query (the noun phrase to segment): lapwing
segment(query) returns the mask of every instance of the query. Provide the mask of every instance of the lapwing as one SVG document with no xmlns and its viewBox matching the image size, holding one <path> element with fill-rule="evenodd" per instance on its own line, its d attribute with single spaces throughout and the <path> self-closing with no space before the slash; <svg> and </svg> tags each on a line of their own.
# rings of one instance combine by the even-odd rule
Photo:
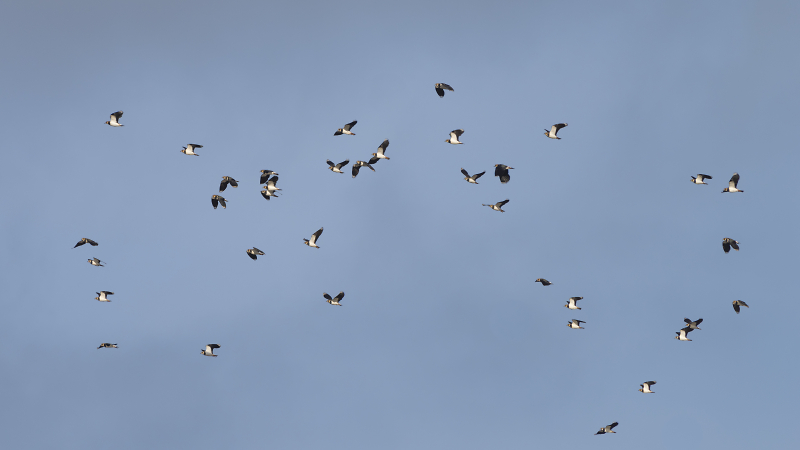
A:
<svg viewBox="0 0 800 450">
<path fill-rule="evenodd" d="M 107 343 L 103 343 L 96 349 L 107 348 L 118 348 L 117 344 Z"/>
<path fill-rule="evenodd" d="M 570 297 L 567 304 L 564 305 L 564 307 L 568 307 L 568 309 L 575 310 L 581 310 L 581 308 L 577 306 L 577 301 L 581 300 L 584 298 L 582 297 Z"/>
<path fill-rule="evenodd" d="M 568 324 L 567 326 L 570 328 L 575 329 L 585 329 L 579 325 L 581 324 L 579 323 L 585 323 L 585 321 L 578 320 L 576 319 L 572 319 Z"/>
<path fill-rule="evenodd" d="M 557 136 L 558 131 L 569 125 L 566 123 L 560 123 L 558 124 L 552 125 L 551 129 L 549 130 L 545 129 L 545 133 L 544 133 L 548 138 L 555 139 L 561 139 L 561 138 Z"/>
<path fill-rule="evenodd" d="M 464 143 L 459 141 L 459 137 L 464 133 L 464 129 L 458 129 L 450 132 L 450 138 L 444 142 L 456 145 L 454 144 L 462 144 Z"/>
<path fill-rule="evenodd" d="M 319 247 L 316 243 L 323 231 L 323 227 L 322 227 L 314 233 L 311 237 L 310 239 L 303 239 L 304 243 L 310 247 L 316 248 L 320 248 Z"/>
<path fill-rule="evenodd" d="M 477 183 L 477 179 L 484 175 L 486 171 L 479 173 L 475 174 L 471 176 L 469 174 L 464 168 L 461 168 L 461 173 L 466 177 L 464 178 L 468 183 L 475 184 L 480 184 L 478 183 Z"/>
<path fill-rule="evenodd" d="M 201 354 L 207 356 L 213 357 L 217 357 L 218 355 L 213 354 L 213 350 L 221 347 L 217 344 L 208 344 L 204 350 L 201 350 Z"/>
<path fill-rule="evenodd" d="M 737 189 L 739 178 L 740 180 L 740 176 L 738 173 L 734 173 L 730 180 L 729 181 L 729 187 L 725 188 L 722 192 L 722 193 L 731 192 L 743 192 L 745 191 Z"/>
<path fill-rule="evenodd" d="M 343 135 L 341 134 L 352 135 L 356 135 L 350 131 L 357 123 L 357 121 L 353 121 L 353 122 L 346 124 L 343 128 L 339 128 L 335 133 L 334 136 Z"/>
<path fill-rule="evenodd" d="M 494 204 L 482 204 L 482 206 L 487 206 L 496 211 L 505 212 L 502 208 L 502 207 L 511 200 L 507 199 Z"/>
<path fill-rule="evenodd" d="M 202 148 L 203 146 L 202 145 L 194 144 L 187 144 L 187 146 L 182 148 L 181 152 L 187 155 L 190 155 L 199 156 L 194 150 L 198 148 Z"/>
<path fill-rule="evenodd" d="M 330 160 L 328 158 L 327 163 L 329 166 L 329 170 L 336 173 L 345 173 L 340 169 L 350 163 L 349 162 L 349 158 L 344 161 L 343 161 L 338 164 L 335 164 Z"/>
<path fill-rule="evenodd" d="M 443 83 L 437 83 L 436 82 L 435 87 L 436 92 L 440 98 L 444 97 L 445 93 L 445 89 L 449 91 L 454 92 L 453 88 L 447 84 Z"/>
<path fill-rule="evenodd" d="M 218 204 L 222 205 L 223 209 L 226 209 L 226 199 L 223 197 L 219 195 L 213 195 L 211 200 L 213 208 L 217 209 Z"/>
<path fill-rule="evenodd" d="M 110 120 L 104 123 L 113 127 L 118 127 L 125 126 L 118 122 L 121 117 L 122 117 L 123 113 L 123 111 L 119 111 L 112 113 L 110 116 Z"/>
<path fill-rule="evenodd" d="M 501 184 L 507 184 L 510 180 L 510 175 L 508 171 L 515 168 L 500 164 L 495 164 L 495 176 L 500 177 Z"/>
<path fill-rule="evenodd" d="M 95 297 L 95 300 L 97 300 L 101 302 L 111 302 L 111 301 L 108 297 L 109 295 L 113 295 L 115 293 L 108 291 L 102 291 L 100 292 L 96 292 L 98 296 L 99 297 Z"/>
<path fill-rule="evenodd" d="M 732 303 L 734 311 L 738 314 L 740 313 L 740 307 L 743 306 L 749 308 L 749 307 L 744 301 L 740 300 L 736 300 L 732 302 Z"/>
<path fill-rule="evenodd" d="M 729 238 L 723 238 L 722 245 L 723 249 L 725 253 L 729 253 L 731 246 L 734 250 L 739 251 L 739 245 L 738 247 L 739 242 Z"/>
<path fill-rule="evenodd" d="M 260 255 L 265 255 L 265 253 L 255 247 L 252 248 L 245 251 L 252 260 L 257 260 L 257 256 Z"/>
<path fill-rule="evenodd" d="M 341 306 L 340 302 L 343 298 L 345 294 L 342 290 L 337 296 L 332 298 L 329 294 L 323 292 L 323 296 L 329 304 L 334 305 Z"/>
<path fill-rule="evenodd" d="M 229 184 L 236 189 L 238 186 L 238 181 L 228 176 L 223 176 L 221 181 L 220 184 L 219 192 L 224 192 L 228 185 Z"/>
<path fill-rule="evenodd" d="M 638 391 L 645 393 L 653 393 L 655 392 L 650 389 L 651 386 L 656 384 L 656 381 L 647 381 L 640 385 L 640 389 Z"/>
<path fill-rule="evenodd" d="M 706 185 L 708 184 L 703 181 L 706 179 L 711 179 L 713 178 L 709 175 L 701 174 L 697 174 L 697 177 L 692 176 L 691 178 L 693 183 Z"/>
<path fill-rule="evenodd" d="M 92 246 L 98 246 L 98 243 L 88 238 L 83 238 L 72 248 L 76 248 L 83 245 L 88 243 Z"/>
</svg>

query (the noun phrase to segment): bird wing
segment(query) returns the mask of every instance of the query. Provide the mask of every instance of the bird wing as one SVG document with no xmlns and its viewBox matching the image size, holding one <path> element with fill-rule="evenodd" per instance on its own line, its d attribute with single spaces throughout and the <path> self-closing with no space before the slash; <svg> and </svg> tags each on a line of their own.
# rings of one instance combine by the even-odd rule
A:
<svg viewBox="0 0 800 450">
<path fill-rule="evenodd" d="M 683 319 L 685 323 L 690 324 L 693 322 L 688 318 L 685 318 Z"/>
<path fill-rule="evenodd" d="M 211 200 L 212 204 L 215 210 L 218 206 L 218 198 L 217 200 L 216 196 L 213 196 Z"/>
<path fill-rule="evenodd" d="M 743 301 L 740 300 L 738 301 L 741 306 L 744 306 L 749 308 L 749 306 Z"/>
<path fill-rule="evenodd" d="M 269 191 L 265 190 L 263 190 L 262 189 L 261 194 L 266 200 L 270 200 L 270 198 Z"/>
<path fill-rule="evenodd" d="M 734 173 L 729 182 L 729 187 L 731 187 L 736 188 L 738 184 L 740 177 L 738 173 Z"/>
<path fill-rule="evenodd" d="M 656 381 L 646 381 L 648 382 L 643 383 L 649 387 L 650 386 L 657 384 Z"/>
<path fill-rule="evenodd" d="M 712 179 L 712 177 L 708 175 L 704 174 L 698 174 L 698 176 L 701 180 L 702 181 L 704 179 Z"/>
<path fill-rule="evenodd" d="M 560 129 L 565 127 L 569 125 L 566 123 L 560 123 L 553 125 L 554 134 L 555 133 L 557 133 Z"/>
<path fill-rule="evenodd" d="M 367 163 L 368 165 L 375 164 L 381 159 L 377 156 L 373 156 Z M 374 172 L 374 169 L 373 170 Z"/>
<path fill-rule="evenodd" d="M 323 293 L 323 297 L 330 301 L 332 301 L 333 300 L 331 296 L 329 294 L 325 293 Z"/>
<path fill-rule="evenodd" d="M 85 238 L 82 238 L 73 248 L 84 245 L 86 242 Z"/>
<path fill-rule="evenodd" d="M 224 192 L 227 187 L 228 181 L 224 179 L 220 182 L 219 192 Z"/>
<path fill-rule="evenodd" d="M 694 322 L 696 323 L 694 324 L 698 325 L 704 321 L 702 320 L 704 319 L 700 318 Z"/>
<path fill-rule="evenodd" d="M 93 246 L 98 246 L 98 243 L 90 239 L 86 238 L 86 242 Z"/>
<path fill-rule="evenodd" d="M 336 165 L 336 167 L 340 169 L 348 164 L 349 164 L 349 159 L 345 159 L 347 160 L 343 161 Z"/>
<path fill-rule="evenodd" d="M 234 188 L 238 187 L 238 182 L 236 180 L 232 179 L 230 179 L 229 182 Z"/>
<path fill-rule="evenodd" d="M 438 88 L 445 89 L 450 91 L 454 91 L 452 87 L 447 84 L 443 83 L 436 84 Z"/>
<path fill-rule="evenodd" d="M 332 161 L 328 159 L 327 162 L 327 164 L 331 167 L 335 167 L 335 165 Z M 262 177 L 262 179 L 261 183 L 264 183 L 263 179 L 263 175 Z"/>
<path fill-rule="evenodd" d="M 474 175 L 473 178 L 475 180 L 476 180 L 485 174 L 485 171 Z"/>
<path fill-rule="evenodd" d="M 730 245 L 727 241 L 723 241 L 722 245 L 723 247 L 724 252 L 727 253 L 730 251 Z"/>
<path fill-rule="evenodd" d="M 378 154 L 383 155 L 388 147 L 389 143 L 389 142 L 388 138 L 387 140 L 384 140 L 382 144 L 378 147 L 377 152 Z"/>
<path fill-rule="evenodd" d="M 338 129 L 334 134 L 334 136 L 342 135 L 343 134 L 341 130 L 342 129 Z"/>
<path fill-rule="evenodd" d="M 362 165 L 367 167 L 371 169 L 374 173 L 375 169 L 371 166 L 371 163 L 367 162 L 369 163 L 362 163 Z"/>
<path fill-rule="evenodd" d="M 618 422 L 615 422 L 611 424 L 607 427 L 608 429 L 612 429 L 618 425 Z"/>
<path fill-rule="evenodd" d="M 345 295 L 343 291 L 340 291 L 340 292 L 335 298 L 336 301 L 338 302 L 342 300 L 344 296 Z"/>
<path fill-rule="evenodd" d="M 110 117 L 110 121 L 113 123 L 118 123 L 118 120 L 122 117 L 123 113 L 122 111 L 118 111 L 116 112 L 111 114 Z"/>
<path fill-rule="evenodd" d="M 277 182 L 278 182 L 279 178 L 278 176 L 274 176 L 268 181 L 268 185 L 275 187 Z"/>
<path fill-rule="evenodd" d="M 733 308 L 737 314 L 740 313 L 740 308 L 738 303 L 736 302 L 738 301 L 735 301 L 731 304 L 733 304 Z"/>
<path fill-rule="evenodd" d="M 357 164 L 353 164 L 352 169 L 352 177 L 354 178 L 358 175 L 360 168 L 360 164 L 356 163 Z"/>
<path fill-rule="evenodd" d="M 346 124 L 343 128 L 344 130 L 349 131 L 357 124 L 357 121 L 353 121 L 353 122 Z"/>
<path fill-rule="evenodd" d="M 500 166 L 502 165 L 498 165 L 495 167 L 495 171 L 494 175 L 497 176 L 501 176 L 504 172 L 507 173 L 507 170 L 503 167 Z"/>
<path fill-rule="evenodd" d="M 253 247 L 252 250 L 259 255 L 265 255 L 265 252 L 264 252 L 257 248 Z"/>
<path fill-rule="evenodd" d="M 435 87 L 436 92 L 440 98 L 444 96 L 444 90 L 438 87 Z"/>
<path fill-rule="evenodd" d="M 226 199 L 220 196 L 219 199 L 220 204 L 224 207 L 223 208 L 224 210 L 226 207 Z"/>
<path fill-rule="evenodd" d="M 318 230 L 311 236 L 310 243 L 315 243 L 318 238 L 319 238 L 323 231 L 323 228 L 321 228 Z"/>
<path fill-rule="evenodd" d="M 585 321 L 581 321 L 581 320 L 574 319 L 573 322 L 580 324 L 581 323 L 586 323 Z"/>
<path fill-rule="evenodd" d="M 463 168 L 461 168 L 461 172 L 465 177 L 469 178 L 470 176 L 468 172 Z"/>
<path fill-rule="evenodd" d="M 503 206 L 511 200 L 507 199 L 505 200 L 497 203 L 498 208 Z"/>
<path fill-rule="evenodd" d="M 249 249 L 245 251 L 252 260 L 257 260 L 257 256 L 253 251 L 252 249 Z"/>
<path fill-rule="evenodd" d="M 455 134 L 456 137 L 460 137 L 463 133 L 464 135 L 464 130 L 462 129 L 457 129 L 459 130 L 455 130 L 451 131 L 451 135 L 454 134 Z"/>
<path fill-rule="evenodd" d="M 732 241 L 730 244 L 730 246 L 734 248 L 734 249 L 738 251 L 739 249 L 738 242 L 736 241 Z"/>
</svg>

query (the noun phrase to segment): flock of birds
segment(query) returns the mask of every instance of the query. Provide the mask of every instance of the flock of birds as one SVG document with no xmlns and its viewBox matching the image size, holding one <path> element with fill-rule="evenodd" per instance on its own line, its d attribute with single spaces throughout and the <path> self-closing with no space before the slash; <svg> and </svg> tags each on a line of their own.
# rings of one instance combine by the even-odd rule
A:
<svg viewBox="0 0 800 450">
<path fill-rule="evenodd" d="M 355 179 L 362 167 L 366 167 L 375 172 L 374 165 L 382 159 L 390 160 L 385 154 L 389 145 L 389 139 L 383 141 L 371 158 L 365 161 L 359 159 L 352 165 L 351 174 Z M 264 184 L 261 194 L 266 200 L 277 196 L 276 192 L 282 190 L 276 187 L 279 173 L 269 170 L 261 170 L 260 184 Z M 675 338 L 681 341 L 692 341 L 688 337 L 689 333 L 699 329 L 702 318 L 693 321 L 688 318 L 683 318 L 686 326 L 677 331 Z M 494 173 L 503 185 L 510 181 L 509 171 L 514 168 L 503 164 L 496 164 Z M 558 123 L 545 130 L 545 136 L 551 139 L 562 139 L 556 134 L 569 125 L 566 123 Z M 740 177 L 738 173 L 734 173 L 723 193 L 740 193 L 745 192 L 737 188 Z M 346 135 L 355 136 L 352 130 L 358 124 L 355 120 L 334 131 L 334 136 Z M 303 239 L 305 245 L 319 249 L 318 242 L 323 232 L 323 226 L 307 239 Z M 238 188 L 238 181 L 229 176 L 223 176 L 219 188 L 219 193 L 224 192 L 228 186 Z M 450 132 L 449 137 L 445 142 L 453 145 L 464 144 L 459 140 L 464 133 L 462 128 Z M 327 159 L 328 169 L 335 173 L 345 173 L 341 170 L 351 162 L 347 159 L 337 164 Z M 731 248 L 739 251 L 739 242 L 727 237 L 722 240 L 723 251 L 728 254 Z M 340 306 L 345 294 L 343 291 L 334 297 L 326 293 L 322 293 L 327 302 L 332 305 Z M 110 120 L 104 123 L 113 127 L 122 127 L 119 121 L 123 115 L 123 110 L 110 114 Z M 485 171 L 471 175 L 462 167 L 461 172 L 468 183 L 479 184 L 477 180 L 484 175 Z M 215 193 L 210 199 L 214 210 L 220 205 L 225 209 L 227 205 L 227 199 Z M 445 97 L 445 91 L 455 92 L 450 85 L 443 83 L 435 83 L 435 89 L 439 97 Z M 712 175 L 698 174 L 690 178 L 694 184 L 707 185 L 706 180 L 712 180 Z M 217 357 L 212 351 L 221 347 L 217 344 L 208 344 L 201 351 L 202 356 Z M 203 145 L 189 144 L 180 151 L 187 155 L 200 156 L 195 152 Z M 573 310 L 582 310 L 576 304 L 584 297 L 570 297 L 564 307 Z M 99 291 L 95 300 L 102 302 L 111 302 L 109 296 L 115 293 L 108 291 Z M 507 199 L 493 204 L 482 204 L 496 211 L 506 212 L 501 208 L 511 200 Z M 584 329 L 585 321 L 573 319 L 566 324 L 570 329 Z M 266 253 L 254 247 L 246 250 L 246 254 L 254 260 Z M 641 384 L 639 391 L 643 393 L 655 393 L 650 389 L 657 381 L 646 381 Z M 614 422 L 601 428 L 595 435 L 612 433 L 618 422 Z M 88 238 L 82 238 L 74 248 L 85 245 L 98 246 L 97 242 Z M 734 300 L 733 308 L 738 315 L 742 306 L 750 308 L 743 300 Z M 92 266 L 105 267 L 104 262 L 94 257 L 87 260 Z M 102 343 L 98 348 L 118 348 L 116 343 Z M 539 278 L 534 281 L 550 287 L 553 283 L 543 278 Z"/>
</svg>

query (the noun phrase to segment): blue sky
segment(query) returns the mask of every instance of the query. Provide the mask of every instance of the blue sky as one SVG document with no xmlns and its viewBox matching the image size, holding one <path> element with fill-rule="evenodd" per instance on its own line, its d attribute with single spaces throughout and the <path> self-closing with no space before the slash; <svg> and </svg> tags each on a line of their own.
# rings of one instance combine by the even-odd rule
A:
<svg viewBox="0 0 800 450">
<path fill-rule="evenodd" d="M 799 391 L 791 382 L 798 369 L 795 289 L 798 213 L 793 187 L 799 162 L 794 134 L 798 109 L 798 6 L 790 2 L 406 2 L 400 3 L 98 2 L 9 2 L 0 7 L 0 91 L 4 196 L 0 261 L 0 337 L 4 352 L 0 442 L 7 448 L 241 448 L 420 449 L 549 448 L 563 444 L 593 448 L 789 448 Z M 329 172 L 325 160 L 365 159 L 387 138 L 389 158 L 355 178 Z M 260 169 L 279 171 L 282 196 L 267 202 L 258 194 Z M 210 199 L 225 174 L 241 182 L 226 190 L 228 209 L 212 209 Z M 705 319 L 688 343 L 672 339 L 686 317 Z M 740 173 L 742 194 L 720 194 L 733 172 Z M 491 175 L 497 163 L 515 167 L 506 186 Z M 477 186 L 465 183 L 459 169 L 488 172 Z M 557 142 L 543 137 L 544 127 L 568 121 Z M 347 292 L 341 308 L 326 304 L 321 293 Z M 356 136 L 333 137 L 333 131 L 354 119 Z M 722 253 L 722 237 L 740 240 L 741 252 Z M 319 251 L 301 243 L 322 225 Z M 218 358 L 204 358 L 199 352 L 206 343 L 219 343 Z M 116 110 L 124 110 L 121 129 L 102 124 Z M 464 128 L 463 146 L 443 143 L 456 128 Z M 579 312 L 562 308 L 569 296 L 584 296 Z M 621 422 L 615 435 L 592 435 L 613 420 Z M 480 206 L 509 198 L 504 215 Z M 188 143 L 203 144 L 196 158 L 178 152 Z M 645 380 L 657 380 L 654 396 L 636 391 Z M 455 87 L 441 100 L 433 90 L 438 81 Z M 710 173 L 709 187 L 689 183 L 696 173 Z M 109 304 L 92 300 L 101 289 L 116 292 Z M 101 246 L 71 248 L 82 236 L 97 240 Z M 244 252 L 253 245 L 268 253 L 254 262 Z M 730 305 L 736 298 L 752 306 L 736 316 Z M 564 327 L 573 318 L 587 321 L 583 331 Z M 92 256 L 108 262 L 104 269 L 85 263 Z M 118 350 L 96 349 L 101 341 L 119 343 Z M 556 284 L 545 288 L 533 281 L 541 276 Z"/>
</svg>

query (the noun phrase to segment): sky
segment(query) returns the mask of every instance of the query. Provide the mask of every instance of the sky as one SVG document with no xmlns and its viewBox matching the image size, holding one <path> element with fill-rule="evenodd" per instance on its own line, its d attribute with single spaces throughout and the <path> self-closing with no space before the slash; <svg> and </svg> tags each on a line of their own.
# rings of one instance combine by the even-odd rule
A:
<svg viewBox="0 0 800 450">
<path fill-rule="evenodd" d="M 100 2 L 10 1 L 0 5 L 0 129 L 5 193 L 0 219 L 0 318 L 3 448 L 68 449 L 280 448 L 285 449 L 521 449 L 569 446 L 598 449 L 791 448 L 798 396 L 796 297 L 799 213 L 794 184 L 800 157 L 794 149 L 800 70 L 797 2 L 612 2 L 572 1 L 426 2 Z M 326 161 L 366 160 L 386 138 L 390 159 L 353 177 L 327 171 Z M 262 168 L 279 172 L 280 197 L 264 201 L 258 181 Z M 685 317 L 705 320 L 687 343 L 673 339 Z M 210 206 L 223 175 L 240 181 L 224 192 L 227 210 Z M 514 167 L 507 185 L 492 175 L 495 163 Z M 460 169 L 487 172 L 476 186 L 464 182 Z M 342 307 L 328 306 L 321 294 L 346 292 Z M 721 194 L 734 171 L 744 193 Z M 112 111 L 124 110 L 119 129 L 103 125 Z M 444 143 L 453 129 L 464 129 L 463 146 Z M 543 136 L 544 128 L 568 122 L 555 141 Z M 739 240 L 741 251 L 722 253 L 723 237 Z M 332 136 L 336 129 L 355 119 L 354 136 Z M 570 296 L 583 296 L 580 312 L 562 308 Z M 318 250 L 301 242 L 323 226 Z M 197 158 L 179 153 L 187 143 L 201 144 Z M 220 344 L 216 359 L 199 354 L 208 343 Z M 434 83 L 448 83 L 456 90 L 438 98 Z M 707 186 L 690 183 L 698 172 L 714 176 Z M 616 434 L 594 436 L 597 429 L 616 421 Z M 480 206 L 508 199 L 504 214 Z M 267 253 L 253 262 L 244 252 L 253 245 Z M 657 380 L 652 396 L 636 391 L 647 380 Z M 93 299 L 101 289 L 115 292 L 108 304 Z M 736 315 L 730 303 L 739 298 L 751 305 Z M 583 331 L 564 327 L 572 318 L 586 321 Z M 94 256 L 108 263 L 103 269 L 86 263 Z M 72 247 L 85 236 L 100 245 Z M 118 343 L 118 349 L 96 349 L 103 342 Z"/>
</svg>

